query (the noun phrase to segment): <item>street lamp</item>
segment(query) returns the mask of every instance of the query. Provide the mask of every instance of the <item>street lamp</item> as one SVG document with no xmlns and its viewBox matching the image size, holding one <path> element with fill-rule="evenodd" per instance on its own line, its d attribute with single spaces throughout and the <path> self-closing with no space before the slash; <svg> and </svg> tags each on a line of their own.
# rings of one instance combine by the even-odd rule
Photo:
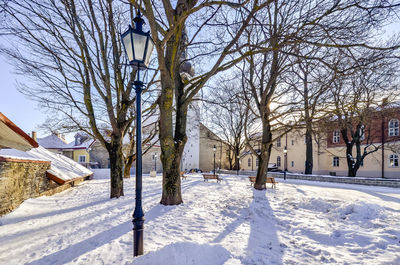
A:
<svg viewBox="0 0 400 265">
<path fill-rule="evenodd" d="M 287 146 L 285 146 L 283 151 L 284 153 L 284 180 L 286 180 L 287 166 L 287 155 L 288 149 L 287 151 Z"/>
<path fill-rule="evenodd" d="M 215 144 L 213 148 L 214 156 L 214 178 L 215 176 L 215 168 L 216 168 L 215 164 L 216 150 L 216 146 Z"/>
<path fill-rule="evenodd" d="M 155 153 L 154 156 L 154 162 L 155 172 L 157 173 L 156 165 L 157 153 Z"/>
<path fill-rule="evenodd" d="M 135 30 L 129 25 L 128 30 L 121 35 L 122 43 L 129 61 L 129 65 L 137 70 L 137 78 L 134 83 L 136 94 L 136 186 L 135 209 L 133 215 L 133 226 L 134 256 L 143 255 L 143 239 L 144 219 L 144 215 L 142 207 L 142 161 L 141 116 L 142 113 L 141 108 L 141 94 L 143 86 L 143 82 L 140 81 L 140 70 L 144 70 L 148 67 L 154 44 L 149 32 L 145 33 L 142 28 L 143 28 L 144 21 L 141 17 L 140 11 L 138 10 L 136 18 L 134 19 L 135 25 Z"/>
</svg>

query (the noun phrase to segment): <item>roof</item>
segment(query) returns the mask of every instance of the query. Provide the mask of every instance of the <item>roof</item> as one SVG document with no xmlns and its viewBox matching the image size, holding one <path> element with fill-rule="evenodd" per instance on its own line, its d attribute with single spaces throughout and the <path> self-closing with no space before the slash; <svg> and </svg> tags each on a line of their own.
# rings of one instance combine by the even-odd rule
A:
<svg viewBox="0 0 400 265">
<path fill-rule="evenodd" d="M 83 140 L 83 142 L 77 145 L 76 146 L 76 141 L 73 141 L 69 143 L 67 143 L 64 139 L 60 138 L 57 134 L 52 134 L 43 138 L 39 138 L 37 139 L 40 145 L 41 146 L 48 149 L 87 149 L 91 147 L 91 146 L 95 141 L 95 139 L 92 139 L 87 137 L 87 139 Z M 79 136 L 83 136 L 81 134 L 77 133 L 75 137 Z"/>
<path fill-rule="evenodd" d="M 46 161 L 50 161 L 51 165 L 49 170 L 47 170 L 48 176 L 53 180 L 59 184 L 64 184 L 75 180 L 84 178 L 93 174 L 93 172 L 78 163 L 67 157 L 59 154 L 54 153 L 50 151 L 43 147 L 39 146 L 26 152 L 14 149 L 0 149 L 0 157 L 7 158 L 23 160 Z"/>
<path fill-rule="evenodd" d="M 26 151 L 39 146 L 37 142 L 28 135 L 21 129 L 12 122 L 4 115 L 0 111 L 0 148 L 2 147 L 13 148 Z"/>
<path fill-rule="evenodd" d="M 60 149 L 65 148 L 65 147 L 67 144 L 67 142 L 59 137 L 55 134 L 52 134 L 43 138 L 38 138 L 37 140 L 40 145 L 41 146 L 45 148 L 52 149 Z"/>
<path fill-rule="evenodd" d="M 91 147 L 91 146 L 95 141 L 95 139 L 87 139 L 82 143 L 78 145 L 75 145 L 75 141 L 73 141 L 70 143 L 65 145 L 64 149 L 87 149 Z"/>
</svg>

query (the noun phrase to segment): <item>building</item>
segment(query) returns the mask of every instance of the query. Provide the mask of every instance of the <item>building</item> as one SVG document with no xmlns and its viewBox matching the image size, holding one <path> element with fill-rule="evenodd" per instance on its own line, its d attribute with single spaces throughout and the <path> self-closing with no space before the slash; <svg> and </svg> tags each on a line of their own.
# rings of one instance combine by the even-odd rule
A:
<svg viewBox="0 0 400 265">
<path fill-rule="evenodd" d="M 367 149 L 368 150 L 377 149 L 377 151 L 367 155 L 357 172 L 357 176 L 367 177 L 390 178 L 400 178 L 399 155 L 400 157 L 400 139 L 399 130 L 400 112 L 392 111 L 383 116 L 381 112 L 376 112 L 371 120 L 371 124 L 365 126 L 365 135 L 362 135 L 361 150 Z M 335 175 L 340 176 L 347 176 L 346 145 L 342 138 L 341 132 L 335 127 L 334 121 L 331 128 L 325 133 L 318 135 L 313 135 L 313 174 Z M 305 129 L 297 129 L 281 136 L 282 137 L 275 136 L 275 140 L 272 147 L 269 163 L 275 163 L 279 170 L 283 170 L 287 169 L 289 172 L 304 173 L 305 169 L 305 158 L 306 154 L 305 133 Z M 247 150 L 241 155 L 241 169 L 248 170 L 257 170 L 258 162 L 252 153 Z M 353 155 L 355 155 L 355 145 L 353 148 Z"/>
<path fill-rule="evenodd" d="M 83 166 L 64 156 L 48 150 L 40 146 L 35 139 L 35 133 L 32 138 L 24 132 L 0 112 L 0 215 L 4 214 L 13 210 L 26 199 L 44 195 L 50 195 L 68 188 L 82 181 L 91 177 L 93 173 Z"/>
<path fill-rule="evenodd" d="M 64 137 L 58 133 L 54 133 L 50 135 L 43 138 L 38 138 L 37 140 L 40 145 L 45 148 L 54 153 L 61 154 L 68 157 L 86 167 L 98 167 L 97 162 L 91 163 L 90 154 L 91 148 L 96 141 L 84 133 L 79 133 L 75 134 L 75 140 L 69 143 L 66 142 Z"/>
<path fill-rule="evenodd" d="M 357 176 L 395 178 L 400 178 L 399 158 L 400 144 L 399 126 L 400 114 L 398 107 L 384 111 L 372 111 L 369 124 L 362 125 L 365 133 L 361 136 L 361 150 L 371 151 L 377 149 L 377 151 L 366 156 L 357 173 Z M 326 151 L 326 169 L 329 173 L 343 176 L 347 174 L 346 149 L 346 145 L 340 132 L 337 128 L 333 127 L 327 132 Z"/>
</svg>

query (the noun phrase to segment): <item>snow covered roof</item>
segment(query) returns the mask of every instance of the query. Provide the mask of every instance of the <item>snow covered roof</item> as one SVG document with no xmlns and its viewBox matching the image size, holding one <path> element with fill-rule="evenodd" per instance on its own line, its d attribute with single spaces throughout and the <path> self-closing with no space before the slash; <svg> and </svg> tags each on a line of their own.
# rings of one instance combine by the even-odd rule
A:
<svg viewBox="0 0 400 265">
<path fill-rule="evenodd" d="M 41 146 L 48 149 L 88 149 L 95 141 L 95 139 L 88 138 L 90 137 L 88 136 L 84 136 L 83 134 L 77 133 L 75 137 L 75 138 L 79 137 L 83 139 L 82 140 L 78 142 L 76 140 L 69 143 L 68 143 L 63 139 L 56 134 L 52 134 L 43 138 L 39 138 L 37 139 L 40 145 Z"/>
<path fill-rule="evenodd" d="M 88 149 L 95 141 L 95 139 L 88 139 L 86 140 L 78 145 L 77 146 L 75 141 L 73 141 L 70 143 L 65 145 L 64 149 Z"/>
<path fill-rule="evenodd" d="M 28 135 L 12 122 L 4 115 L 0 111 L 0 147 L 14 148 L 20 150 L 30 150 L 31 148 L 38 147 L 38 143 Z"/>
<path fill-rule="evenodd" d="M 47 172 L 49 177 L 53 180 L 60 184 L 63 184 L 74 180 L 83 178 L 89 176 L 93 174 L 90 170 L 69 158 L 63 155 L 57 154 L 50 151 L 43 147 L 39 146 L 26 152 L 14 149 L 0 149 L 0 157 L 19 159 L 26 160 L 47 161 L 51 161 L 51 167 Z"/>
<path fill-rule="evenodd" d="M 40 145 L 41 146 L 45 148 L 54 149 L 60 149 L 65 148 L 65 147 L 67 144 L 67 142 L 55 134 L 52 134 L 43 138 L 38 138 L 37 140 Z"/>
</svg>

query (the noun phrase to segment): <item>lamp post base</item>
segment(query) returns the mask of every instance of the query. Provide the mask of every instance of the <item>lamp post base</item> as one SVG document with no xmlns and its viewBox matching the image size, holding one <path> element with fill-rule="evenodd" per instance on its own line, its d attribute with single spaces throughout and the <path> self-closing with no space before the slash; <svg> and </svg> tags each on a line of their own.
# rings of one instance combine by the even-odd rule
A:
<svg viewBox="0 0 400 265">
<path fill-rule="evenodd" d="M 134 244 L 133 248 L 134 252 L 134 256 L 144 255 L 143 254 L 143 237 L 144 223 L 144 219 L 143 217 L 141 218 L 134 218 L 133 221 L 133 226 L 134 224 L 133 231 L 133 238 Z"/>
</svg>

